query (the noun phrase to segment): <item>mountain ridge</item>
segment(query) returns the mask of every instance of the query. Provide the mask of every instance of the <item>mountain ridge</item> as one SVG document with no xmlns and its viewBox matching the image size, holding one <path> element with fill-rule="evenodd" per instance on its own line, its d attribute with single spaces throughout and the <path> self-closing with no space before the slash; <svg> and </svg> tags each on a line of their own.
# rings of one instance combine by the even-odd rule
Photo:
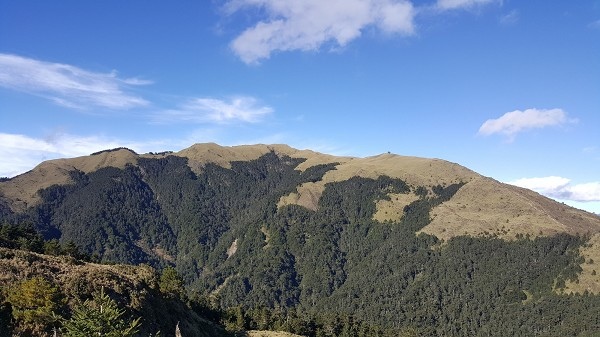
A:
<svg viewBox="0 0 600 337">
<path fill-rule="evenodd" d="M 595 215 L 563 205 L 530 191 L 501 183 L 459 165 L 442 160 L 383 154 L 366 158 L 338 157 L 281 145 L 222 147 L 215 144 L 198 144 L 178 152 L 138 154 L 126 149 L 107 150 L 89 156 L 42 163 L 30 172 L 0 183 L 0 222 L 33 225 L 47 239 L 58 239 L 63 245 L 73 240 L 82 251 L 105 262 L 147 264 L 158 269 L 174 266 L 188 289 L 212 298 L 215 304 L 224 309 L 240 307 L 254 313 L 278 309 L 307 316 L 339 313 L 385 329 L 415 329 L 426 336 L 445 335 L 469 336 L 478 331 L 511 331 L 511 335 L 527 336 L 539 332 L 558 336 L 570 329 L 582 332 L 600 328 L 589 318 L 600 309 L 598 270 L 600 266 L 600 220 Z M 560 307 L 569 307 L 560 331 L 538 312 L 555 312 Z M 473 320 L 480 312 L 491 313 Z M 462 322 L 459 331 L 454 321 Z"/>
<path fill-rule="evenodd" d="M 446 240 L 456 235 L 469 235 L 496 234 L 509 240 L 519 234 L 534 236 L 564 232 L 574 234 L 594 234 L 600 232 L 600 219 L 587 212 L 564 205 L 561 211 L 556 211 L 558 203 L 535 192 L 515 186 L 505 184 L 481 175 L 458 164 L 439 159 L 396 155 L 388 153 L 367 157 L 340 157 L 307 150 L 298 150 L 284 144 L 223 146 L 213 143 L 194 144 L 178 152 L 138 154 L 126 148 L 102 151 L 87 156 L 65 159 L 58 159 L 42 162 L 30 171 L 0 183 L 0 199 L 14 211 L 21 211 L 39 202 L 38 190 L 57 184 L 61 185 L 72 183 L 70 172 L 75 171 L 89 173 L 105 167 L 123 168 L 128 165 L 136 165 L 139 158 L 163 158 L 169 155 L 187 158 L 189 167 L 197 174 L 201 173 L 204 166 L 210 163 L 229 169 L 233 161 L 249 161 L 271 152 L 296 158 L 306 159 L 294 169 L 302 171 L 317 165 L 336 164 L 336 169 L 326 173 L 322 180 L 299 185 L 296 191 L 280 200 L 279 205 L 297 204 L 314 210 L 326 183 L 348 180 L 352 177 L 376 178 L 383 175 L 401 179 L 415 186 L 429 186 L 462 182 L 466 184 L 453 200 L 444 203 L 434 210 L 432 223 L 421 231 Z M 487 200 L 485 196 L 501 193 L 505 195 L 495 200 Z M 486 209 L 487 216 L 479 216 L 477 210 Z M 455 225 L 448 228 L 447 223 Z M 491 210 L 495 215 L 489 216 Z M 488 190 L 481 194 L 482 189 Z M 478 205 L 483 202 L 486 206 Z"/>
</svg>

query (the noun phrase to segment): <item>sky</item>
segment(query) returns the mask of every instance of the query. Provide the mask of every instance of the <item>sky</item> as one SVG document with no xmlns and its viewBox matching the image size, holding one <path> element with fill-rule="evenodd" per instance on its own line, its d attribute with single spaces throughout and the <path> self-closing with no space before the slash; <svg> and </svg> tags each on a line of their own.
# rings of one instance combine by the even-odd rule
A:
<svg viewBox="0 0 600 337">
<path fill-rule="evenodd" d="M 600 214 L 600 0 L 426 0 L 226 0 L 192 1 L 120 0 L 88 1 L 0 0 L 0 177 L 12 177 L 27 171 L 46 159 L 83 156 L 104 149 L 128 147 L 139 153 L 182 150 L 196 143 L 214 142 L 223 145 L 283 143 L 298 148 L 338 155 L 364 157 L 389 152 L 404 155 L 445 159 L 500 181 L 526 187 L 567 204 Z"/>
</svg>

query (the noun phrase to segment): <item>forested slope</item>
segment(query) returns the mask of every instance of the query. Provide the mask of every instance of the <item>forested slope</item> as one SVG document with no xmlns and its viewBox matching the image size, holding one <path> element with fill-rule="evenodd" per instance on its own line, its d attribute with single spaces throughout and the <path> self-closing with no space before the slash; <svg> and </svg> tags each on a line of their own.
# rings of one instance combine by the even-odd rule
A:
<svg viewBox="0 0 600 337">
<path fill-rule="evenodd" d="M 21 210 L 6 199 L 0 213 L 7 224 L 31 223 L 48 238 L 77 242 L 81 250 L 100 261 L 146 263 L 160 269 L 173 265 L 186 283 L 188 290 L 223 307 L 238 310 L 239 324 L 245 328 L 282 328 L 259 318 L 267 312 L 294 322 L 285 329 L 304 335 L 368 335 L 378 331 L 437 336 L 513 335 L 580 336 L 600 330 L 600 296 L 589 293 L 565 291 L 565 285 L 577 284 L 583 265 L 595 266 L 581 256 L 590 236 L 600 229 L 600 219 L 570 216 L 578 212 L 542 198 L 535 202 L 569 219 L 562 232 L 517 231 L 520 222 L 534 228 L 548 218 L 561 219 L 560 215 L 534 218 L 524 206 L 536 197 L 507 190 L 497 197 L 503 203 L 495 205 L 493 189 L 478 187 L 487 181 L 458 165 L 418 159 L 402 161 L 390 154 L 363 162 L 342 157 L 338 163 L 331 158 L 300 158 L 297 152 L 256 151 L 243 160 L 233 160 L 234 150 L 224 162 L 198 161 L 198 148 L 187 157 L 171 154 L 141 156 L 121 167 L 107 166 L 86 172 L 76 169 L 69 171 L 69 183 L 47 186 L 39 191 L 39 201 Z M 468 215 L 478 214 L 474 221 L 509 213 L 519 205 L 519 221 L 507 221 L 506 229 L 495 227 L 463 236 L 456 225 L 464 225 Z M 290 196 L 317 186 L 313 205 L 291 202 Z M 452 231 L 454 235 L 431 235 L 432 218 L 437 232 Z M 205 150 L 217 159 L 215 146 Z M 479 199 L 484 208 L 472 204 Z M 380 212 L 398 212 L 385 216 Z M 391 206 L 382 211 L 384 202 Z M 439 173 L 442 167 L 449 176 Z"/>
</svg>

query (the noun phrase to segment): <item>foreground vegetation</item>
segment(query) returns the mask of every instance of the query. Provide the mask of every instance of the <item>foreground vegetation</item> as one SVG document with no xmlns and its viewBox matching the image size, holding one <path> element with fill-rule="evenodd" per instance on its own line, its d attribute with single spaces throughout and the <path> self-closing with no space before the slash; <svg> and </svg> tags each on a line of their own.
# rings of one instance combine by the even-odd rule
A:
<svg viewBox="0 0 600 337">
<path fill-rule="evenodd" d="M 94 335 L 122 337 L 131 336 L 174 336 L 177 331 L 183 336 L 246 336 L 249 329 L 259 329 L 268 335 L 266 330 L 292 331 L 310 336 L 336 336 L 343 331 L 355 331 L 362 336 L 398 336 L 397 332 L 372 327 L 362 322 L 337 315 L 326 317 L 312 317 L 299 315 L 291 311 L 273 310 L 266 308 L 247 310 L 239 306 L 222 310 L 216 303 L 215 298 L 194 294 L 189 295 L 184 288 L 182 280 L 174 269 L 169 267 L 158 273 L 148 266 L 102 265 L 77 260 L 64 251 L 56 257 L 34 253 L 28 247 L 34 247 L 42 241 L 39 235 L 32 235 L 31 228 L 26 226 L 10 226 L 6 225 L 0 226 L 0 247 L 22 245 L 21 249 L 0 248 L 0 268 L 6 273 L 0 281 L 0 336 L 90 336 Z"/>
</svg>

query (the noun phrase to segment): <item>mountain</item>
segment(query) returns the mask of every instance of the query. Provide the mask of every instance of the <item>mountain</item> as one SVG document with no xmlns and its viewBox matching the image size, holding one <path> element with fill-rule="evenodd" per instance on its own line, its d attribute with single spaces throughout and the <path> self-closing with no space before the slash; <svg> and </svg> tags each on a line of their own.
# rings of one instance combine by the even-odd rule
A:
<svg viewBox="0 0 600 337">
<path fill-rule="evenodd" d="M 105 261 L 151 265 L 158 268 L 174 265 L 189 289 L 214 298 L 224 308 L 284 310 L 309 315 L 341 315 L 377 326 L 429 335 L 471 336 L 485 333 L 519 335 L 577 335 L 600 329 L 593 317 L 600 316 L 600 280 L 600 217 L 565 205 L 528 190 L 503 184 L 459 165 L 442 160 L 384 154 L 368 158 L 339 157 L 278 145 L 222 147 L 215 144 L 198 144 L 178 152 L 139 154 L 124 148 L 103 151 L 86 157 L 45 161 L 29 172 L 0 183 L 0 217 L 6 223 L 31 223 L 48 238 L 75 242 L 81 250 Z"/>
</svg>

